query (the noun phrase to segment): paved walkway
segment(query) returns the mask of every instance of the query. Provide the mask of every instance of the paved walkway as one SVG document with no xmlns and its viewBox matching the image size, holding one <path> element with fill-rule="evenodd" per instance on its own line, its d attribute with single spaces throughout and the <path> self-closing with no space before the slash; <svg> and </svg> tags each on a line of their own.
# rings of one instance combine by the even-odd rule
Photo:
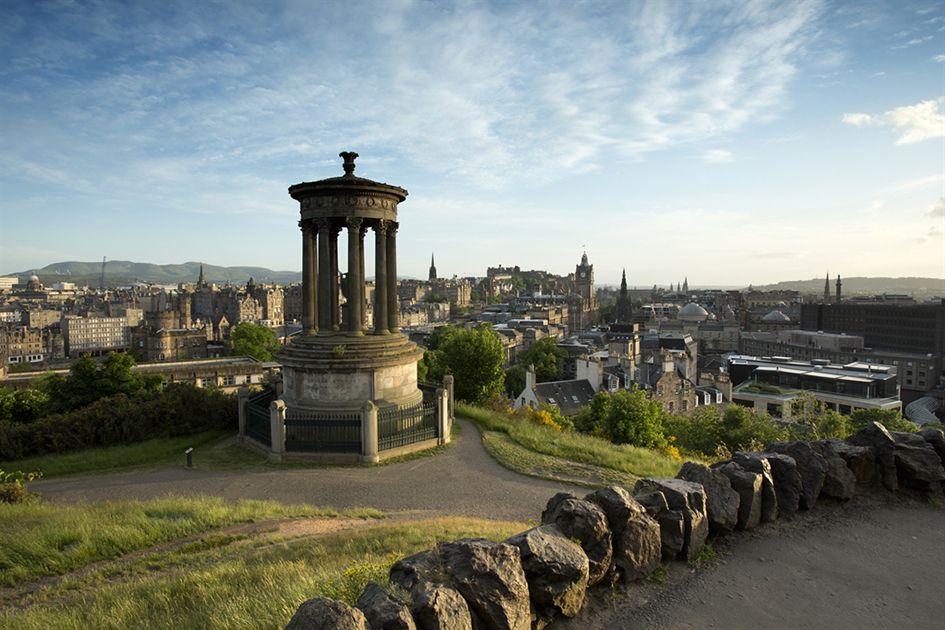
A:
<svg viewBox="0 0 945 630">
<path fill-rule="evenodd" d="M 341 467 L 278 470 L 206 471 L 178 467 L 62 479 L 39 480 L 30 484 L 31 489 L 52 502 L 117 499 L 145 499 L 170 493 L 215 495 L 230 499 L 270 499 L 288 503 L 305 503 L 332 508 L 369 507 L 391 512 L 404 511 L 516 520 L 537 520 L 548 499 L 556 492 L 567 490 L 585 493 L 583 488 L 528 477 L 509 471 L 495 462 L 484 449 L 476 427 L 461 419 L 462 435 L 451 447 L 438 455 L 377 467 Z"/>
</svg>

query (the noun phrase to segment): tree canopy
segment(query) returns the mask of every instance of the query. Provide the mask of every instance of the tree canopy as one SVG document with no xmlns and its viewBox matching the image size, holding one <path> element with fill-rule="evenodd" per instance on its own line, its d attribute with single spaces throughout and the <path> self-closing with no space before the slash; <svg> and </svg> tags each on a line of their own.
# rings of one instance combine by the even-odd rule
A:
<svg viewBox="0 0 945 630">
<path fill-rule="evenodd" d="M 575 424 L 580 430 L 604 437 L 616 443 L 625 443 L 640 447 L 663 448 L 667 443 L 663 433 L 662 418 L 662 409 L 659 402 L 648 400 L 644 391 L 639 389 L 629 390 L 619 390 L 613 393 L 604 391 L 598 393 L 592 400 L 578 415 Z"/>
<path fill-rule="evenodd" d="M 276 333 L 270 328 L 249 322 L 241 322 L 230 331 L 230 340 L 232 344 L 232 354 L 242 356 L 250 356 L 260 361 L 271 361 L 274 355 L 281 347 Z"/>
<path fill-rule="evenodd" d="M 481 402 L 494 393 L 502 391 L 505 373 L 502 368 L 504 354 L 500 337 L 486 324 L 481 324 L 475 328 L 469 329 L 452 326 L 439 327 L 431 337 L 430 343 L 423 359 L 426 364 L 427 376 L 431 381 L 440 381 L 447 373 L 454 376 L 454 393 L 458 399 L 473 402 Z"/>
<path fill-rule="evenodd" d="M 545 337 L 533 343 L 519 355 L 517 361 L 523 368 L 527 369 L 529 365 L 535 365 L 536 382 L 543 382 L 559 380 L 563 374 L 564 362 L 568 352 L 559 346 L 556 337 Z"/>
</svg>

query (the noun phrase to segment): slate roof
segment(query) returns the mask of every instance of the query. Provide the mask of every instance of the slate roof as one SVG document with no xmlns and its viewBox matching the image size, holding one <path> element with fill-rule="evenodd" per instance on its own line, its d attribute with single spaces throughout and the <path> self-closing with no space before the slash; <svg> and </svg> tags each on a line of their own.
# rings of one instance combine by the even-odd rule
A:
<svg viewBox="0 0 945 630">
<path fill-rule="evenodd" d="M 589 403 L 595 394 L 590 382 L 585 379 L 569 380 L 546 382 L 535 385 L 533 391 L 537 400 L 541 403 L 556 405 L 564 416 L 572 416 L 577 414 L 583 406 Z"/>
</svg>

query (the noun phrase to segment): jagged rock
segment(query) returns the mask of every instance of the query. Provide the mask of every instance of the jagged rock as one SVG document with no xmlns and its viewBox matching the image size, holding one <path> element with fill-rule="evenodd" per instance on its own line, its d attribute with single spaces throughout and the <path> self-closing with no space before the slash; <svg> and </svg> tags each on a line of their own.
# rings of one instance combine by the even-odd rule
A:
<svg viewBox="0 0 945 630">
<path fill-rule="evenodd" d="M 857 484 L 862 487 L 871 487 L 876 483 L 877 475 L 877 468 L 875 454 L 872 448 L 864 446 L 855 446 L 839 440 L 827 440 L 843 460 L 856 479 Z"/>
<path fill-rule="evenodd" d="M 569 492 L 559 492 L 551 497 L 546 504 L 546 506 L 541 515 L 541 522 L 543 523 L 547 522 L 546 519 L 551 517 L 561 503 L 567 500 L 579 500 L 579 498 L 576 494 Z"/>
<path fill-rule="evenodd" d="M 458 591 L 445 585 L 426 582 L 420 582 L 413 589 L 411 593 L 411 610 L 418 630 L 472 630 L 472 620 L 469 608 L 465 600 Z"/>
<path fill-rule="evenodd" d="M 557 526 L 548 524 L 521 533 L 505 541 L 519 548 L 522 565 L 528 585 L 528 591 L 539 619 L 550 621 L 557 613 L 570 618 L 576 615 L 582 607 L 588 582 L 589 561 L 582 548 L 564 536 Z"/>
<path fill-rule="evenodd" d="M 442 569 L 438 552 L 434 550 L 427 550 L 399 560 L 393 564 L 389 572 L 390 582 L 409 592 L 420 582 L 444 582 L 447 578 Z"/>
<path fill-rule="evenodd" d="M 634 493 L 634 498 L 647 512 L 651 516 L 655 518 L 658 514 L 669 509 L 666 499 L 662 492 L 656 491 L 654 492 Z"/>
<path fill-rule="evenodd" d="M 739 494 L 739 504 L 737 524 L 738 529 L 748 529 L 758 526 L 761 520 L 762 506 L 762 492 L 763 476 L 759 473 L 747 471 L 734 462 L 726 461 L 713 469 L 725 475 L 730 481 L 732 489 Z M 771 492 L 773 498 L 774 492 L 772 480 Z"/>
<path fill-rule="evenodd" d="M 341 602 L 324 597 L 316 597 L 301 604 L 284 630 L 371 630 L 367 620 L 363 613 L 356 608 L 352 608 Z"/>
<path fill-rule="evenodd" d="M 370 624 L 372 630 L 416 630 L 416 626 L 410 611 L 407 606 L 391 597 L 389 593 L 376 583 L 369 581 L 356 603 L 356 607 L 362 611 Z"/>
<path fill-rule="evenodd" d="M 700 484 L 673 478 L 646 478 L 638 480 L 635 486 L 635 492 L 643 493 L 657 491 L 662 492 L 671 511 L 676 511 L 682 513 L 684 526 L 684 539 L 679 558 L 691 561 L 698 556 L 708 536 L 708 522 L 704 489 Z M 657 520 L 661 523 L 661 537 L 662 535 L 662 520 L 659 516 Z"/>
<path fill-rule="evenodd" d="M 605 513 L 612 533 L 613 553 L 613 561 L 624 581 L 631 581 L 648 577 L 659 567 L 661 552 L 661 540 L 659 523 L 648 514 L 646 509 L 623 488 L 618 485 L 600 489 L 586 496 L 586 500 L 596 503 Z"/>
<path fill-rule="evenodd" d="M 765 458 L 770 465 L 777 501 L 778 515 L 791 516 L 795 514 L 799 507 L 803 487 L 801 477 L 797 469 L 796 463 L 791 456 L 779 453 L 736 452 L 733 456 L 732 460 L 744 466 L 743 460 Z"/>
<path fill-rule="evenodd" d="M 731 461 L 747 471 L 762 475 L 761 511 L 760 522 L 764 523 L 776 520 L 779 514 L 779 509 L 776 488 L 770 462 L 764 455 L 755 453 L 736 452 Z"/>
<path fill-rule="evenodd" d="M 701 484 L 704 488 L 710 532 L 717 535 L 730 532 L 737 526 L 740 496 L 732 487 L 730 480 L 725 474 L 711 469 L 705 465 L 692 462 L 685 462 L 677 475 L 677 478 Z"/>
<path fill-rule="evenodd" d="M 856 446 L 870 447 L 874 454 L 876 475 L 887 490 L 894 491 L 898 490 L 898 481 L 895 457 L 895 442 L 892 436 L 883 425 L 876 422 L 872 422 L 852 436 L 847 439 L 847 443 Z"/>
<path fill-rule="evenodd" d="M 788 455 L 794 459 L 802 483 L 799 507 L 805 509 L 810 509 L 814 507 L 824 485 L 827 469 L 827 463 L 825 458 L 807 442 L 796 441 L 778 442 L 768 445 L 767 450 L 773 452 Z"/>
<path fill-rule="evenodd" d="M 899 481 L 908 486 L 924 490 L 940 490 L 940 483 L 945 480 L 945 470 L 942 466 L 942 462 L 932 445 L 921 435 L 915 433 L 897 432 L 891 432 L 894 439 L 894 453 Z"/>
<path fill-rule="evenodd" d="M 919 433 L 932 447 L 941 461 L 944 469 L 945 467 L 945 433 L 940 429 L 932 427 L 925 427 L 920 430 Z"/>
<path fill-rule="evenodd" d="M 456 542 L 440 543 L 438 549 L 444 571 L 450 576 L 453 585 L 465 599 L 476 619 L 485 627 L 500 630 L 528 630 L 530 626 L 529 592 L 517 547 L 504 543 L 497 543 L 481 539 L 464 539 Z"/>
<path fill-rule="evenodd" d="M 821 490 L 821 495 L 837 499 L 846 500 L 852 498 L 855 493 L 857 482 L 856 476 L 839 454 L 835 446 L 835 442 L 830 440 L 822 440 L 810 443 L 811 448 L 823 457 L 827 465 L 823 486 Z"/>
<path fill-rule="evenodd" d="M 612 536 L 605 513 L 596 504 L 571 496 L 563 496 L 560 492 L 550 500 L 546 509 L 542 514 L 542 524 L 555 524 L 566 537 L 578 540 L 589 561 L 589 573 L 588 586 L 593 586 L 602 580 L 609 570 L 612 559 Z"/>
</svg>

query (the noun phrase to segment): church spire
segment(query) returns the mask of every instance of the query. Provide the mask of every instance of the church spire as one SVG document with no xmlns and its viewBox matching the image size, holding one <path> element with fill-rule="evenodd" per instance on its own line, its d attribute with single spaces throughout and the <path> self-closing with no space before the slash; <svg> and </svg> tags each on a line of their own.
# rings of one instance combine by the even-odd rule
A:
<svg viewBox="0 0 945 630">
<path fill-rule="evenodd" d="M 205 285 L 205 281 L 203 264 L 201 262 L 198 280 L 198 287 L 201 287 Z"/>
<path fill-rule="evenodd" d="M 837 304 L 841 303 L 842 298 L 841 295 L 841 287 L 842 285 L 840 276 L 838 273 L 836 283 L 836 295 L 835 299 Z"/>
<path fill-rule="evenodd" d="M 830 276 L 828 271 L 826 275 L 824 289 L 824 294 L 823 301 L 825 304 L 830 302 Z"/>
<path fill-rule="evenodd" d="M 427 280 L 432 281 L 437 279 L 437 271 L 435 266 L 434 255 L 435 254 L 431 253 L 431 264 L 429 270 L 429 276 Z"/>
</svg>

